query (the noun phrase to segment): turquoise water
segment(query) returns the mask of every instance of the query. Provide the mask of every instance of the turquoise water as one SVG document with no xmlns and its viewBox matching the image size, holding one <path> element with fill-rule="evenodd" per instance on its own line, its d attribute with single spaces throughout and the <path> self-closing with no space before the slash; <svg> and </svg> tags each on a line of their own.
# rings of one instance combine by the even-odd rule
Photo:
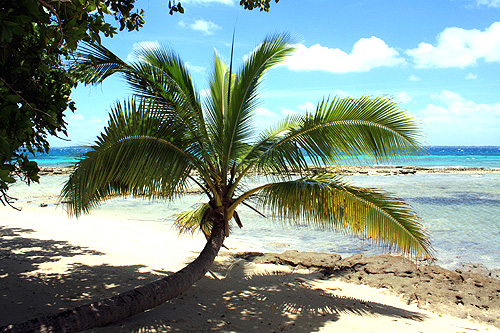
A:
<svg viewBox="0 0 500 333">
<path fill-rule="evenodd" d="M 39 166 L 46 166 L 57 167 L 68 166 L 73 164 L 78 161 L 78 158 L 90 149 L 83 147 L 76 147 L 56 148 L 50 148 L 49 154 L 38 154 L 35 156 L 29 155 L 28 157 L 29 159 L 37 162 Z"/>
<path fill-rule="evenodd" d="M 403 199 L 414 208 L 422 220 L 423 225 L 430 230 L 433 245 L 436 251 L 437 263 L 448 268 L 457 268 L 463 263 L 482 263 L 490 268 L 500 268 L 500 174 L 421 174 L 401 176 L 363 175 L 347 177 L 351 183 L 361 186 L 383 189 Z M 243 244 L 257 251 L 281 252 L 287 250 L 330 252 L 338 253 L 344 256 L 359 253 L 370 255 L 385 253 L 386 249 L 347 235 L 311 228 L 303 225 L 291 226 L 281 221 L 273 221 L 262 217 L 246 207 L 242 207 L 239 212 L 244 228 L 234 228 L 226 244 Z M 176 214 L 206 199 L 201 195 L 189 195 L 172 203 L 160 201 L 146 201 L 138 199 L 122 199 L 110 201 L 99 209 L 105 213 L 123 219 L 139 221 L 153 221 L 161 224 L 166 228 L 171 228 Z M 41 183 L 29 187 L 15 183 L 10 194 L 24 201 L 32 201 L 35 206 L 47 195 L 57 196 L 66 178 L 65 176 L 48 176 L 42 178 Z M 263 179 L 257 179 L 258 184 Z"/>
<path fill-rule="evenodd" d="M 427 148 L 427 154 L 413 157 L 403 162 L 399 161 L 394 164 L 399 165 L 413 165 L 427 167 L 473 167 L 500 168 L 500 147 L 445 147 L 433 146 Z M 66 148 L 51 148 L 49 155 L 40 154 L 33 158 L 41 166 L 67 166 L 77 161 L 78 157 L 89 149 L 82 147 L 68 147 Z M 374 164 L 372 162 L 364 164 Z"/>
</svg>

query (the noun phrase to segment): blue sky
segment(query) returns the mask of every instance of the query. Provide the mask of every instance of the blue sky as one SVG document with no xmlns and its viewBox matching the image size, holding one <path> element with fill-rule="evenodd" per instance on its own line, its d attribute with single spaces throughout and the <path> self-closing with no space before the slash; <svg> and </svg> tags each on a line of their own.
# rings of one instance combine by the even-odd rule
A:
<svg viewBox="0 0 500 333">
<path fill-rule="evenodd" d="M 165 46 L 175 50 L 188 65 L 198 89 L 205 90 L 215 51 L 229 62 L 231 39 L 235 28 L 235 66 L 241 64 L 243 57 L 250 52 L 270 33 L 289 32 L 297 41 L 297 51 L 284 64 L 269 71 L 263 83 L 261 105 L 257 110 L 256 129 L 263 128 L 289 113 L 312 111 L 323 98 L 336 96 L 389 95 L 399 102 L 401 107 L 410 111 L 420 122 L 428 145 L 500 145 L 500 0 L 282 0 L 277 4 L 273 3 L 269 13 L 244 11 L 237 0 L 183 0 L 184 14 L 168 15 L 168 0 L 137 0 L 136 5 L 146 10 L 146 25 L 139 32 L 121 33 L 113 38 L 103 39 L 104 45 L 124 59 L 132 60 L 134 47 L 146 43 Z M 107 122 L 108 114 L 113 103 L 129 96 L 130 90 L 118 76 L 96 87 L 77 87 L 72 96 L 79 110 L 67 113 L 69 143 L 55 138 L 49 139 L 53 147 L 91 144 Z"/>
</svg>

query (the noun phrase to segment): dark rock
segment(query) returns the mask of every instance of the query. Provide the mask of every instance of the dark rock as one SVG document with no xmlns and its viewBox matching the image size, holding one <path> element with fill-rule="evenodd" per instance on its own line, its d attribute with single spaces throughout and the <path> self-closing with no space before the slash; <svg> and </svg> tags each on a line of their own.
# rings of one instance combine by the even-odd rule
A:
<svg viewBox="0 0 500 333">
<path fill-rule="evenodd" d="M 490 271 L 488 275 L 490 278 L 500 280 L 500 269 L 494 269 Z"/>
<path fill-rule="evenodd" d="M 292 266 L 294 267 L 299 266 L 309 268 L 331 268 L 335 267 L 337 262 L 341 260 L 341 256 L 337 254 L 333 254 L 310 252 L 301 252 L 294 250 L 290 250 L 282 253 L 260 253 L 250 252 L 238 253 L 233 256 L 245 259 L 257 263 L 272 263 Z"/>
<path fill-rule="evenodd" d="M 475 263 L 477 264 L 463 264 L 462 267 L 461 271 L 463 271 L 475 273 L 482 274 L 486 276 L 489 275 L 490 271 L 488 269 L 485 265 L 480 263 Z"/>
<path fill-rule="evenodd" d="M 266 263 L 283 264 L 321 269 L 326 278 L 367 285 L 378 288 L 387 288 L 404 299 L 408 304 L 415 303 L 418 307 L 444 314 L 452 315 L 462 318 L 469 318 L 496 326 L 500 328 L 500 281 L 490 277 L 500 275 L 500 269 L 491 271 L 479 264 L 472 265 L 456 270 L 448 270 L 436 265 L 422 265 L 400 256 L 384 255 L 369 257 L 359 254 L 347 258 L 341 259 L 340 255 L 308 252 L 287 251 L 282 253 L 249 253 L 239 254 L 235 256 L 259 263 Z"/>
</svg>

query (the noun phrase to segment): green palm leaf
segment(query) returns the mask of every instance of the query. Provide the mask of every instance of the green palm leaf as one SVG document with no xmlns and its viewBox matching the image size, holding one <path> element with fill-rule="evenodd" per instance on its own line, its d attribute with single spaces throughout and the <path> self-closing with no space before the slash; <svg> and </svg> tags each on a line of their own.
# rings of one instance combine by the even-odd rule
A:
<svg viewBox="0 0 500 333">
<path fill-rule="evenodd" d="M 98 44 L 83 43 L 83 46 L 79 48 L 78 53 L 79 57 L 78 62 L 78 66 L 74 67 L 74 72 L 81 77 L 83 82 L 86 84 L 95 84 L 102 83 L 105 79 L 114 74 L 121 72 L 129 66 L 117 56 L 109 50 L 103 46 Z"/>
<path fill-rule="evenodd" d="M 293 51 L 291 38 L 287 35 L 277 35 L 266 38 L 262 44 L 258 46 L 245 62 L 240 71 L 233 75 L 228 72 L 229 68 L 216 56 L 214 70 L 210 82 L 211 95 L 207 103 L 207 117 L 209 130 L 213 138 L 214 146 L 220 161 L 222 170 L 227 170 L 229 166 L 238 161 L 244 151 L 253 132 L 252 121 L 255 109 L 258 104 L 257 91 L 262 78 L 266 71 L 271 67 L 280 62 Z"/>
<path fill-rule="evenodd" d="M 421 138 L 417 121 L 389 98 L 382 97 L 372 98 L 366 96 L 358 99 L 348 98 L 335 98 L 331 101 L 326 100 L 319 104 L 315 113 L 305 115 L 291 122 L 287 131 L 283 131 L 284 135 L 278 140 L 274 140 L 253 162 L 259 169 L 271 164 L 286 174 L 290 170 L 304 170 L 304 158 L 306 154 L 315 165 L 349 164 L 358 161 L 360 157 L 377 162 L 384 162 L 418 153 L 421 149 Z"/>
<path fill-rule="evenodd" d="M 197 204 L 195 208 L 191 210 L 181 212 L 177 217 L 173 225 L 178 229 L 181 234 L 188 233 L 192 234 L 198 230 L 201 230 L 207 239 L 211 233 L 213 222 L 208 219 L 206 213 L 210 206 L 205 203 L 201 204 Z"/>
<path fill-rule="evenodd" d="M 60 197 L 62 201 L 68 202 L 71 213 L 77 216 L 99 205 L 104 201 L 112 197 L 130 195 L 152 198 L 164 198 L 171 199 L 185 192 L 186 181 L 192 168 L 200 163 L 190 151 L 195 142 L 186 137 L 185 132 L 174 123 L 164 122 L 151 114 L 152 105 L 138 104 L 133 100 L 123 105 L 119 103 L 115 106 L 108 125 L 104 132 L 98 139 L 90 152 L 86 153 L 78 163 L 69 180 L 64 187 Z"/>
<path fill-rule="evenodd" d="M 423 256 L 432 259 L 432 249 L 430 245 L 428 232 L 421 224 L 415 212 L 400 200 L 382 192 L 371 189 L 350 186 L 337 176 L 325 174 L 319 176 L 263 185 L 258 197 L 258 203 L 263 209 L 267 209 L 273 217 L 286 220 L 292 223 L 305 223 L 319 227 L 344 231 L 414 256 Z"/>
</svg>

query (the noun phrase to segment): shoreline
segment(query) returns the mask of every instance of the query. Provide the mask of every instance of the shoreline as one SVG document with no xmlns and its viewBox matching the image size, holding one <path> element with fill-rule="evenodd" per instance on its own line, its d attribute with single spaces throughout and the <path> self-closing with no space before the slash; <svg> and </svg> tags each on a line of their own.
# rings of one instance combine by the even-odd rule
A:
<svg viewBox="0 0 500 333">
<path fill-rule="evenodd" d="M 315 173 L 327 171 L 340 174 L 341 175 L 403 175 L 426 174 L 479 174 L 500 173 L 500 168 L 472 167 L 433 167 L 411 166 L 386 166 L 382 165 L 376 166 L 362 166 L 357 165 L 353 166 L 342 166 L 322 167 L 320 168 L 311 166 L 311 173 Z M 75 169 L 72 166 L 56 167 L 41 166 L 39 174 L 41 176 L 54 175 L 69 175 Z"/>
<path fill-rule="evenodd" d="M 140 198 L 119 198 L 106 203 L 101 208 L 110 215 L 122 216 L 123 218 L 157 222 L 161 224 L 165 221 L 173 221 L 172 216 L 199 201 L 196 196 L 204 193 L 196 188 L 189 188 L 186 193 L 184 204 L 164 204 L 161 200 L 153 201 L 144 201 Z M 58 201 L 60 188 L 65 180 L 70 169 L 49 168 L 43 171 L 47 173 L 41 179 L 40 184 L 33 184 L 31 188 L 21 184 L 16 184 L 17 188 L 12 188 L 12 195 L 19 199 L 13 206 L 23 209 L 23 206 L 41 208 L 45 210 L 55 209 L 59 210 L 64 209 L 64 205 L 60 205 Z M 351 246 L 348 242 L 342 244 L 348 248 L 332 249 L 319 241 L 321 245 L 314 248 L 302 247 L 297 237 L 302 237 L 299 229 L 297 235 L 293 234 L 291 242 L 283 242 L 278 239 L 266 236 L 264 242 L 260 242 L 258 246 L 253 247 L 252 251 L 262 251 L 267 252 L 282 251 L 293 249 L 305 251 L 330 252 L 340 251 L 342 255 L 346 256 L 367 251 L 371 255 L 385 253 L 381 251 L 371 251 L 364 246 L 365 242 L 360 241 L 358 245 Z M 454 269 L 473 265 L 484 272 L 489 269 L 500 269 L 500 262 L 491 258 L 497 257 L 496 252 L 486 251 L 479 252 L 486 254 L 486 261 L 478 255 L 467 256 L 460 252 L 446 252 L 448 248 L 443 248 L 445 255 L 437 258 L 437 263 L 449 269 Z M 426 175 L 431 173 L 421 173 L 416 177 L 410 177 L 416 174 L 398 174 L 394 177 L 384 177 L 388 176 L 395 176 L 395 174 L 374 172 L 386 169 L 371 168 L 368 174 L 363 167 L 360 173 L 352 174 L 359 177 L 355 181 L 365 186 L 382 189 L 393 181 L 406 181 L 403 176 L 408 176 L 407 180 L 416 184 L 421 184 Z M 483 174 L 471 172 L 479 169 L 469 169 L 458 174 L 470 176 L 471 182 L 488 181 L 487 175 L 482 179 Z M 464 200 L 469 201 L 482 200 L 475 192 L 473 196 L 455 197 L 445 198 L 445 204 L 454 204 L 453 200 L 458 200 L 459 205 Z M 425 218 L 432 218 L 433 226 L 429 230 L 433 228 L 441 233 L 448 228 L 439 222 L 440 215 L 433 214 L 432 217 L 426 212 Z M 251 235 L 247 232 L 248 228 L 243 228 L 238 236 L 243 241 L 248 242 Z M 427 197 L 417 197 L 417 200 L 426 200 L 431 203 L 436 197 L 437 193 L 432 193 Z M 370 178 L 382 181 L 384 185 L 365 185 L 366 181 L 370 182 Z M 265 227 L 257 224 L 257 230 L 266 233 Z M 141 214 L 137 214 L 137 207 L 145 208 Z M 279 232 L 280 237 L 286 237 L 287 233 Z M 387 193 L 396 193 L 394 188 Z M 448 169 L 446 174 L 454 175 Z M 166 214 L 155 213 L 164 210 Z M 494 198 L 486 199 L 494 203 Z M 311 240 L 318 240 L 315 235 Z M 448 238 L 440 240 L 446 242 Z"/>
<path fill-rule="evenodd" d="M 241 332 L 252 331 L 287 331 L 292 332 L 365 330 L 370 327 L 374 333 L 392 327 L 395 331 L 446 332 L 500 332 L 500 281 L 469 272 L 447 270 L 434 265 L 416 267 L 408 260 L 386 255 L 368 257 L 357 255 L 341 259 L 339 255 L 290 251 L 281 253 L 253 253 L 229 237 L 225 243 L 231 251 L 221 251 L 209 274 L 176 299 L 152 310 L 94 331 L 98 332 L 145 331 L 208 331 L 213 330 Z M 93 214 L 77 221 L 70 219 L 60 210 L 28 206 L 21 213 L 1 206 L 0 229 L 0 325 L 53 313 L 121 292 L 157 279 L 181 268 L 195 257 L 205 243 L 203 235 L 179 237 L 173 230 L 163 229 L 154 223 L 114 219 L 104 214 Z"/>
</svg>

